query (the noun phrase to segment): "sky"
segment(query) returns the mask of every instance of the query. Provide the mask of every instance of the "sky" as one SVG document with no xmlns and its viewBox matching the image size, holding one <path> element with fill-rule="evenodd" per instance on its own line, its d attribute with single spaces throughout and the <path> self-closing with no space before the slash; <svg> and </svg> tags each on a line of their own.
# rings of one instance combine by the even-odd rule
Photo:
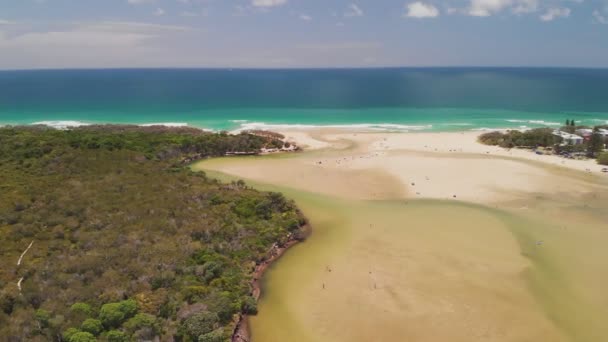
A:
<svg viewBox="0 0 608 342">
<path fill-rule="evenodd" d="M 608 0 L 267 0 L 0 0 L 0 69 L 157 67 L 266 68 L 425 66 L 547 66 L 608 67 Z"/>
</svg>

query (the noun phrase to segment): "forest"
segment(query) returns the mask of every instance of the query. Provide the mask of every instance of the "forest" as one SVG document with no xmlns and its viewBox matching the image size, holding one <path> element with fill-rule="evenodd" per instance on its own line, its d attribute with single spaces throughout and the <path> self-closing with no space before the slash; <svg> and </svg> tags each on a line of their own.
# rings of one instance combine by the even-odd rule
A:
<svg viewBox="0 0 608 342">
<path fill-rule="evenodd" d="M 268 146 L 281 146 L 282 142 L 274 137 L 251 134 L 210 133 L 191 128 L 116 126 L 95 126 L 59 130 L 37 127 L 0 127 L 0 335 L 3 341 L 65 341 L 69 342 L 108 341 L 113 342 L 158 340 L 216 342 L 229 341 L 239 314 L 256 314 L 256 303 L 252 296 L 251 280 L 254 267 L 263 261 L 272 247 L 284 244 L 290 239 L 303 239 L 306 220 L 294 203 L 279 193 L 258 192 L 241 181 L 224 184 L 188 168 L 187 160 L 223 156 L 230 152 L 255 153 Z"/>
</svg>

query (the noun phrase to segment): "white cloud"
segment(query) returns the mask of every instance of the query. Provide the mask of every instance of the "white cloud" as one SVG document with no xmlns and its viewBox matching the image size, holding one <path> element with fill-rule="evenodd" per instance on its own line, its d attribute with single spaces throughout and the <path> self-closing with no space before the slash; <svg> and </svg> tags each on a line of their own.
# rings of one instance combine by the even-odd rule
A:
<svg viewBox="0 0 608 342">
<path fill-rule="evenodd" d="M 155 16 L 163 16 L 165 14 L 165 10 L 164 10 L 161 8 L 157 8 L 154 13 Z"/>
<path fill-rule="evenodd" d="M 256 7 L 274 7 L 283 5 L 287 3 L 287 0 L 251 0 L 251 4 Z"/>
<path fill-rule="evenodd" d="M 486 17 L 501 11 L 512 4 L 512 0 L 471 0 L 470 5 L 466 13 L 472 16 Z"/>
<path fill-rule="evenodd" d="M 438 17 L 440 15 L 438 8 L 431 4 L 422 3 L 424 2 L 417 1 L 417 2 L 407 4 L 406 6 L 407 10 L 404 16 L 415 18 L 431 18 Z"/>
<path fill-rule="evenodd" d="M 357 5 L 353 3 L 348 6 L 348 9 L 344 14 L 345 17 L 359 17 L 364 15 L 364 13 L 362 9 Z"/>
<path fill-rule="evenodd" d="M 143 67 L 181 65 L 194 65 L 198 63 L 192 56 L 202 56 L 201 51 L 189 46 L 174 49 L 174 42 L 182 37 L 204 32 L 190 27 L 133 22 L 96 21 L 98 22 L 56 22 L 51 24 L 43 31 L 36 25 L 29 26 L 21 25 L 14 30 L 2 33 L 3 26 L 0 30 L 0 50 L 2 54 L 0 61 L 0 67 L 12 69 L 17 68 L 46 68 L 115 67 L 138 66 Z M 184 52 L 190 50 L 190 54 Z"/>
<path fill-rule="evenodd" d="M 487 17 L 498 13 L 506 9 L 510 9 L 513 14 L 524 14 L 538 11 L 540 0 L 470 0 L 469 6 L 465 10 L 453 9 L 454 8 L 449 9 L 449 13 L 461 12 L 470 16 Z"/>
<path fill-rule="evenodd" d="M 546 13 L 540 16 L 540 19 L 545 22 L 554 20 L 555 19 L 562 17 L 569 17 L 571 10 L 568 8 L 560 8 L 557 7 L 553 8 L 549 8 L 546 12 Z"/>
<path fill-rule="evenodd" d="M 523 14 L 535 12 L 538 10 L 539 2 L 538 0 L 519 0 L 514 6 L 511 11 L 516 14 Z"/>
<path fill-rule="evenodd" d="M 144 4 L 148 3 L 152 3 L 156 1 L 154 0 L 127 0 L 127 3 L 134 5 Z"/>
<path fill-rule="evenodd" d="M 14 36 L 10 38 L 4 37 L 0 37 L 0 47 L 12 47 L 16 48 L 23 47 L 37 48 L 52 47 L 84 47 L 133 46 L 141 44 L 150 39 L 177 32 L 185 32 L 190 29 L 180 26 L 162 25 L 132 22 L 115 22 L 107 21 L 105 22 L 99 22 L 83 24 L 76 24 L 71 27 L 60 30 L 41 32 L 29 32 Z"/>
<path fill-rule="evenodd" d="M 337 22 L 335 25 L 335 26 L 340 27 L 342 27 L 346 25 L 342 22 Z"/>
<path fill-rule="evenodd" d="M 0 25 L 11 25 L 15 24 L 15 22 L 7 20 L 4 20 L 0 19 Z"/>
<path fill-rule="evenodd" d="M 307 21 L 311 21 L 312 19 L 312 17 L 308 15 L 304 14 L 302 14 L 298 17 L 302 20 Z"/>
<path fill-rule="evenodd" d="M 608 24 L 608 18 L 599 11 L 598 10 L 594 10 L 592 14 L 594 18 L 595 22 L 602 24 Z"/>
</svg>

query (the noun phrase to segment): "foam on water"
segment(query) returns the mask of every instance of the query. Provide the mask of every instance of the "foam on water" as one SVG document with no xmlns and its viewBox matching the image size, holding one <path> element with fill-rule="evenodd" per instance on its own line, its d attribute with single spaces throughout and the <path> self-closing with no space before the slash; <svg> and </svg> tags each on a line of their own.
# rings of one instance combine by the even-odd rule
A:
<svg viewBox="0 0 608 342">
<path fill-rule="evenodd" d="M 557 126 L 561 125 L 560 123 L 556 122 L 550 122 L 542 120 L 528 120 L 510 119 L 505 120 L 508 122 L 515 123 L 524 123 L 540 125 L 549 126 Z"/>
<path fill-rule="evenodd" d="M 415 131 L 428 130 L 432 129 L 433 125 L 409 125 L 389 123 L 380 123 L 376 124 L 372 123 L 354 124 L 330 124 L 324 125 L 302 124 L 272 124 L 261 122 L 253 122 L 249 123 L 242 123 L 239 128 L 234 131 L 257 130 L 278 130 L 301 129 L 315 129 L 324 128 L 347 129 L 363 130 L 384 131 L 396 131 L 405 132 L 414 130 Z"/>
</svg>

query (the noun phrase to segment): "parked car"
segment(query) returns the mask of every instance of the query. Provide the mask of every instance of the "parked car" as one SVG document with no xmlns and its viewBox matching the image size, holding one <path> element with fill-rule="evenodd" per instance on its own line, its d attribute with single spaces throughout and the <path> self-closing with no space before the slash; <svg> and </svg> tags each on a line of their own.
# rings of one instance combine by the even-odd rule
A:
<svg viewBox="0 0 608 342">
<path fill-rule="evenodd" d="M 601 172 L 608 173 L 608 168 L 603 168 L 602 167 Z"/>
</svg>

